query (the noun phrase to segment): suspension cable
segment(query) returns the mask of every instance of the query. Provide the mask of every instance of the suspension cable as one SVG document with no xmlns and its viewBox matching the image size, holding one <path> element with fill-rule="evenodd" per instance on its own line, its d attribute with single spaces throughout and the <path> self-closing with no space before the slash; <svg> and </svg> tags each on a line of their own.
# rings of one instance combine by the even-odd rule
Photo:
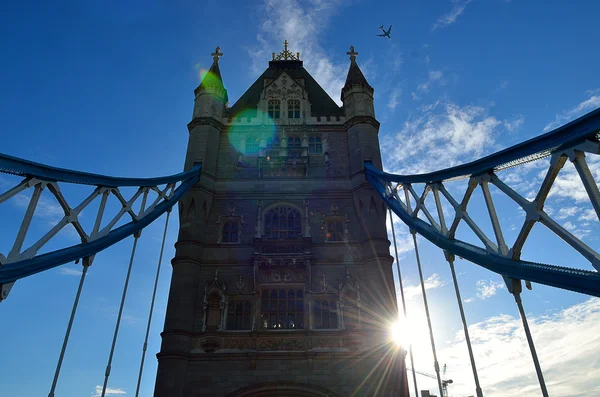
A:
<svg viewBox="0 0 600 397">
<path fill-rule="evenodd" d="M 83 269 L 75 299 L 73 305 L 72 311 L 66 331 L 54 376 L 50 391 L 47 397 L 54 397 L 54 395 L 60 372 L 65 353 L 74 319 L 78 305 L 79 299 L 81 294 L 88 268 L 91 262 L 89 257 L 82 258 Z"/>
<path fill-rule="evenodd" d="M 392 210 L 388 208 L 390 219 L 392 231 L 395 252 L 396 266 L 399 281 L 399 285 L 404 315 L 405 319 L 407 319 L 407 315 L 405 297 L 404 293 L 400 267 L 399 263 L 399 259 L 396 239 L 395 230 L 393 222 Z M 412 340 L 409 343 L 409 354 L 410 358 L 414 384 L 415 390 L 415 395 L 418 396 L 418 389 L 416 375 L 414 367 L 414 363 L 412 347 Z"/>
<path fill-rule="evenodd" d="M 420 258 L 415 231 L 411 229 L 411 232 L 415 249 L 416 258 L 418 267 L 423 298 L 426 315 L 429 329 L 431 343 L 434 359 L 434 368 L 436 373 L 440 395 L 440 396 L 444 396 L 438 361 L 436 351 L 433 332 L 430 317 L 424 283 Z"/>
<path fill-rule="evenodd" d="M 164 229 L 162 242 L 159 256 L 156 274 L 152 296 L 150 309 L 147 326 L 144 343 L 143 345 L 142 354 L 138 378 L 135 397 L 138 397 L 140 388 L 143 369 L 144 363 L 151 323 L 157 288 L 159 278 L 165 243 L 168 225 L 171 209 L 168 209 Z"/>
<path fill-rule="evenodd" d="M 467 345 L 472 368 L 475 383 L 476 387 L 476 391 L 477 397 L 483 397 L 483 393 L 480 386 L 476 367 L 472 348 L 465 315 L 463 306 L 456 275 L 454 265 L 454 255 L 444 250 L 445 257 L 450 267 L 460 312 L 462 322 L 466 341 Z"/>
<path fill-rule="evenodd" d="M 530 349 L 536 372 L 542 393 L 543 397 L 548 397 L 548 393 L 546 387 L 541 368 L 532 337 L 531 333 L 523 306 L 520 294 L 522 289 L 520 280 L 518 280 L 518 286 L 517 284 L 517 280 L 513 280 L 512 287 L 512 294 L 513 294 L 518 307 L 519 312 L 522 320 L 527 339 Z"/>
<path fill-rule="evenodd" d="M 113 356 L 118 334 L 121 319 L 125 300 L 127 292 L 131 271 L 136 249 L 138 240 L 140 236 L 141 232 L 137 231 L 134 235 L 134 242 L 131 255 L 123 291 L 122 297 L 119 310 L 116 324 L 111 348 L 107 365 L 105 373 L 105 377 L 101 397 L 105 397 L 106 390 L 109 376 L 110 376 L 111 366 Z"/>
</svg>

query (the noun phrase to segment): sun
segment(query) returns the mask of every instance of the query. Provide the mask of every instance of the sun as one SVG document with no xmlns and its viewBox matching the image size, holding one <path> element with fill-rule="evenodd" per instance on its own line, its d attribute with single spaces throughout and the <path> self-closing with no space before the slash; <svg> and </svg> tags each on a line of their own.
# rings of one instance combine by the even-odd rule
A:
<svg viewBox="0 0 600 397">
<path fill-rule="evenodd" d="M 411 341 L 411 337 L 409 332 L 410 328 L 405 318 L 402 318 L 390 324 L 388 329 L 389 337 L 395 345 L 400 346 L 407 348 Z"/>
</svg>

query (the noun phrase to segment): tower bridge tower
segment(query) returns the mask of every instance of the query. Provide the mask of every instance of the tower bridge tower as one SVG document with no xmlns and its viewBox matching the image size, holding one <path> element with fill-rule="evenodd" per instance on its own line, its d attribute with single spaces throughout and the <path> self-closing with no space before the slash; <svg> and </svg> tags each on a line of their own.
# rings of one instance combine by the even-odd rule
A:
<svg viewBox="0 0 600 397">
<path fill-rule="evenodd" d="M 202 162 L 201 179 L 179 204 L 180 226 L 161 347 L 155 390 L 156 397 L 223 396 L 409 396 L 402 352 L 388 340 L 387 327 L 397 314 L 384 204 L 366 181 L 363 166 L 365 159 L 382 168 L 378 136 L 379 123 L 375 118 L 372 90 L 356 62 L 357 53 L 351 46 L 349 71 L 341 95 L 343 106 L 339 107 L 304 68 L 299 53 L 291 53 L 286 40 L 282 53 L 273 55 L 267 69 L 230 108 L 219 67 L 220 47 L 212 54 L 214 62 L 196 91 L 184 169 Z"/>
</svg>

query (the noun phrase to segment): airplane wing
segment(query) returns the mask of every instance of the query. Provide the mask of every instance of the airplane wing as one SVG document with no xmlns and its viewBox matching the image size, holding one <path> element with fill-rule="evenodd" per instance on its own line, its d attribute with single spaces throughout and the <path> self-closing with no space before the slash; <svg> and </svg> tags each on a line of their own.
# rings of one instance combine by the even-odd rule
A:
<svg viewBox="0 0 600 397">
<path fill-rule="evenodd" d="M 387 32 L 388 36 L 390 34 L 392 29 L 392 25 L 390 25 L 389 30 Z"/>
<path fill-rule="evenodd" d="M 380 37 L 384 37 L 387 35 L 385 34 L 378 34 L 376 36 Z"/>
</svg>

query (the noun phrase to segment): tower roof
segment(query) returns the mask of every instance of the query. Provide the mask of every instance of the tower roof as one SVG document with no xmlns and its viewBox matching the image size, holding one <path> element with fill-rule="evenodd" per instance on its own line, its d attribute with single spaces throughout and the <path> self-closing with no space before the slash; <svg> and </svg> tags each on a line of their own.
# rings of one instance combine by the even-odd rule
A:
<svg viewBox="0 0 600 397">
<path fill-rule="evenodd" d="M 343 96 L 343 92 L 353 86 L 362 86 L 366 88 L 371 91 L 373 91 L 373 89 L 369 84 L 363 74 L 356 61 L 356 57 L 359 53 L 354 51 L 354 46 L 350 46 L 350 51 L 346 54 L 350 56 L 351 63 L 344 86 L 342 90 L 342 98 Z"/>
<path fill-rule="evenodd" d="M 284 43 L 284 50 L 277 56 L 274 52 L 268 67 L 262 74 L 248 89 L 231 108 L 227 109 L 227 113 L 231 116 L 238 114 L 243 111 L 255 111 L 261 99 L 261 93 L 265 86 L 265 80 L 275 80 L 284 72 L 290 77 L 296 81 L 303 80 L 305 90 L 308 95 L 308 100 L 311 104 L 311 116 L 343 116 L 343 111 L 303 66 L 299 51 L 295 54 L 288 50 L 287 39 Z"/>
<path fill-rule="evenodd" d="M 211 54 L 213 57 L 213 62 L 211 66 L 208 71 L 203 78 L 201 83 L 195 90 L 195 95 L 203 88 L 211 87 L 212 88 L 216 88 L 224 91 L 224 96 L 225 104 L 228 100 L 227 91 L 224 86 L 219 66 L 219 58 L 225 54 L 220 52 L 220 47 L 216 47 L 215 52 Z"/>
</svg>

